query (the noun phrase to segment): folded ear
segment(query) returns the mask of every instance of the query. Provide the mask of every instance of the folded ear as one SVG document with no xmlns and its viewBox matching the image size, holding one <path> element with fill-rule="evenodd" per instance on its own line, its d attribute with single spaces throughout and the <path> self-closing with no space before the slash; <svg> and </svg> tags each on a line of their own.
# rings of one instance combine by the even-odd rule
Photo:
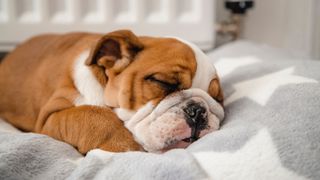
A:
<svg viewBox="0 0 320 180">
<path fill-rule="evenodd" d="M 143 44 L 139 41 L 138 37 L 128 30 L 119 30 L 107 34 L 100 39 L 91 51 L 90 55 L 86 62 L 87 65 L 95 64 L 103 67 L 106 69 L 112 68 L 114 72 L 118 73 L 122 71 L 123 69 L 127 67 L 134 58 L 137 53 L 143 49 Z"/>
<path fill-rule="evenodd" d="M 223 104 L 223 98 L 224 100 L 222 88 L 218 77 L 217 77 L 213 79 L 212 79 L 209 86 L 208 92 L 211 97 L 212 97 L 221 104 Z"/>
</svg>

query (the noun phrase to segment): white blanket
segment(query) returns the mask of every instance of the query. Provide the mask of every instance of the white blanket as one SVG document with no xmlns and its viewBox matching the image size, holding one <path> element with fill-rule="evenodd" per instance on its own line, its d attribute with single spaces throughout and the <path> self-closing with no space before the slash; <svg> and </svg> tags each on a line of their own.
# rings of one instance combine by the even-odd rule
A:
<svg viewBox="0 0 320 180">
<path fill-rule="evenodd" d="M 248 42 L 236 42 L 209 53 L 220 75 L 225 95 L 225 103 L 226 117 L 220 130 L 207 135 L 194 143 L 186 149 L 175 149 L 162 154 L 156 154 L 140 152 L 112 153 L 99 150 L 91 150 L 85 158 L 69 145 L 46 136 L 32 133 L 20 133 L 11 126 L 0 121 L 0 179 L 125 179 L 238 179 L 320 179 L 320 83 L 320 62 L 305 60 L 301 61 L 271 48 Z"/>
</svg>

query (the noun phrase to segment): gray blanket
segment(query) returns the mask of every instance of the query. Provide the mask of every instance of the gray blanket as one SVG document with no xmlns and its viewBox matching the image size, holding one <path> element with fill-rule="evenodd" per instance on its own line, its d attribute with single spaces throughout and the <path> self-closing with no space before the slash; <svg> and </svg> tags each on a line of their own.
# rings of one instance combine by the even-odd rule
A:
<svg viewBox="0 0 320 180">
<path fill-rule="evenodd" d="M 184 179 L 279 179 L 320 179 L 320 61 L 300 60 L 276 50 L 255 44 L 244 42 L 236 42 L 209 53 L 220 75 L 226 99 L 225 103 L 226 117 L 220 130 L 207 135 L 194 143 L 186 149 L 175 149 L 162 154 L 155 154 L 139 152 L 113 153 L 98 150 L 92 150 L 84 157 L 69 145 L 46 136 L 32 133 L 21 133 L 0 119 L 0 179 L 133 179 Z"/>
</svg>

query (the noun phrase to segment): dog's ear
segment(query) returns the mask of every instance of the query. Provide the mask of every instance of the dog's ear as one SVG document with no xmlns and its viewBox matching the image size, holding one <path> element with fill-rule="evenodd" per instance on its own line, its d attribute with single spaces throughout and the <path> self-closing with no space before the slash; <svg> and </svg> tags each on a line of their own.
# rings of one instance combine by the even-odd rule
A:
<svg viewBox="0 0 320 180">
<path fill-rule="evenodd" d="M 212 97 L 218 102 L 222 105 L 223 105 L 223 102 L 224 98 L 222 89 L 219 78 L 217 77 L 213 79 L 212 79 L 209 86 L 208 92 L 211 97 Z"/>
<path fill-rule="evenodd" d="M 97 43 L 92 49 L 89 57 L 86 62 L 87 65 L 95 64 L 104 68 L 108 69 L 112 68 L 114 72 L 118 73 L 122 71 L 123 69 L 127 67 L 134 58 L 137 53 L 143 49 L 143 44 L 139 41 L 138 37 L 128 30 L 119 30 L 107 34 L 100 39 Z"/>
</svg>

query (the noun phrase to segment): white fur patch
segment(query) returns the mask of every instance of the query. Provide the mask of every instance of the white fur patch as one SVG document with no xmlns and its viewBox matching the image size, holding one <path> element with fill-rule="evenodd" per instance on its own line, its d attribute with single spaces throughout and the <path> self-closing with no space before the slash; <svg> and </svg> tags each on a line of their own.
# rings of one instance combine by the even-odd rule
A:
<svg viewBox="0 0 320 180">
<path fill-rule="evenodd" d="M 74 104 L 77 106 L 84 105 L 90 105 L 103 106 L 105 105 L 104 98 L 104 90 L 103 88 L 91 71 L 87 65 L 85 65 L 85 62 L 89 55 L 89 51 L 85 51 L 79 55 L 75 62 L 73 75 L 74 83 L 76 87 L 80 94 L 75 100 Z"/>
<path fill-rule="evenodd" d="M 198 88 L 203 90 L 207 92 L 211 81 L 213 79 L 217 76 L 215 67 L 211 64 L 208 56 L 198 47 L 194 44 L 192 43 L 177 37 L 169 37 L 176 39 L 189 46 L 193 51 L 194 52 L 197 63 L 197 67 L 195 75 L 192 82 L 192 87 L 190 88 Z"/>
<path fill-rule="evenodd" d="M 127 121 L 131 119 L 136 112 L 137 111 L 133 111 L 121 108 L 114 108 L 113 111 L 122 121 Z"/>
</svg>

